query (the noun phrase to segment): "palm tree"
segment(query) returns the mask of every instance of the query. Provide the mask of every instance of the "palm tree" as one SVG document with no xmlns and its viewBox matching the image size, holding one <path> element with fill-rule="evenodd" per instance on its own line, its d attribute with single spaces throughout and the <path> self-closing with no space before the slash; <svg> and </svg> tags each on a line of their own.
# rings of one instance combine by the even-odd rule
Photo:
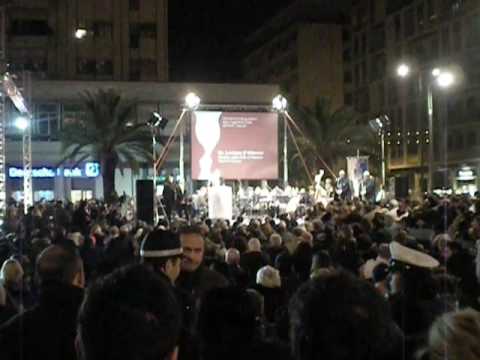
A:
<svg viewBox="0 0 480 360">
<path fill-rule="evenodd" d="M 81 94 L 82 101 L 86 111 L 86 115 L 84 119 L 63 125 L 63 130 L 60 136 L 64 156 L 62 163 L 68 160 L 78 163 L 88 159 L 94 159 L 100 162 L 103 185 L 104 197 L 107 202 L 112 201 L 115 193 L 115 171 L 118 167 L 122 170 L 127 167 L 131 168 L 134 173 L 138 172 L 141 162 L 151 160 L 151 134 L 148 128 L 143 124 L 133 124 L 130 117 L 136 106 L 136 101 L 125 101 L 120 94 L 112 89 L 106 90 L 100 89 L 94 93 L 87 91 Z"/>
<path fill-rule="evenodd" d="M 294 119 L 298 119 L 298 124 L 304 136 L 296 137 L 302 155 L 295 150 L 290 160 L 292 167 L 298 169 L 301 155 L 303 156 L 310 171 L 314 172 L 319 168 L 324 168 L 327 176 L 332 176 L 328 169 L 336 173 L 344 166 L 345 158 L 356 154 L 358 149 L 364 155 L 370 155 L 373 162 L 378 148 L 375 135 L 368 126 L 359 124 L 357 115 L 349 108 L 333 109 L 329 100 L 322 98 L 317 100 L 312 108 L 302 108 L 294 112 Z"/>
</svg>

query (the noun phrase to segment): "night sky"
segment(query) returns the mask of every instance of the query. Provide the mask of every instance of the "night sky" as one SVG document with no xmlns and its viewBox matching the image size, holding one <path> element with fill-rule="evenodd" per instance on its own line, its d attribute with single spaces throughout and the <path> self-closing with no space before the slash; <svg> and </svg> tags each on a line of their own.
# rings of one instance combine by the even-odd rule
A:
<svg viewBox="0 0 480 360">
<path fill-rule="evenodd" d="M 169 2 L 169 49 L 170 81 L 187 81 L 224 82 L 241 80 L 241 62 L 246 53 L 244 46 L 244 39 L 267 20 L 274 16 L 278 11 L 294 1 L 292 0 L 211 0 L 203 1 L 181 0 L 174 0 Z"/>
</svg>

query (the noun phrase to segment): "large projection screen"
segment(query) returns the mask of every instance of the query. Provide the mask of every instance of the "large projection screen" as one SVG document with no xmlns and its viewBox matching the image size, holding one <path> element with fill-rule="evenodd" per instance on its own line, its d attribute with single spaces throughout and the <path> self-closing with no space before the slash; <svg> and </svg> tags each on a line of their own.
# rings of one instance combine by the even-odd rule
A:
<svg viewBox="0 0 480 360">
<path fill-rule="evenodd" d="M 209 180 L 220 177 L 229 180 L 272 180 L 278 178 L 278 115 L 274 113 L 217 112 L 211 111 L 197 111 L 192 114 L 191 149 L 192 180 Z"/>
</svg>

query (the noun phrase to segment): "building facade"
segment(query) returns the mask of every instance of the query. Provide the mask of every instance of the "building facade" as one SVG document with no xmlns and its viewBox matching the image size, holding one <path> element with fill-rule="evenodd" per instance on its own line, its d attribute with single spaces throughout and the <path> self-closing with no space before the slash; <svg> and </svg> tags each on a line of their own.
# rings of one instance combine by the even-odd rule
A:
<svg viewBox="0 0 480 360">
<path fill-rule="evenodd" d="M 168 0 L 70 0 L 66 1 L 44 0 L 12 0 L 7 8 L 7 53 L 10 66 L 9 70 L 14 73 L 26 70 L 31 71 L 35 77 L 40 79 L 63 80 L 136 81 L 140 80 L 157 81 L 168 81 Z"/>
<path fill-rule="evenodd" d="M 386 113 L 392 122 L 387 134 L 388 164 L 391 175 L 409 176 L 410 190 L 426 189 L 429 141 L 428 124 L 427 88 L 432 85 L 433 98 L 434 188 L 450 188 L 457 192 L 475 192 L 479 185 L 480 154 L 480 0 L 355 0 L 353 4 L 350 41 L 344 43 L 345 103 L 353 107 L 367 120 Z M 433 85 L 432 70 L 437 67 L 454 71 L 455 83 L 451 88 L 442 90 Z M 401 62 L 409 64 L 411 72 L 406 78 L 400 79 L 395 71 Z"/>
<path fill-rule="evenodd" d="M 92 197 L 103 198 L 103 189 L 99 165 L 93 157 L 79 164 L 68 162 L 60 164 L 63 157 L 59 136 L 64 123 L 82 119 L 85 115 L 79 94 L 85 91 L 95 92 L 99 89 L 114 89 L 121 93 L 125 99 L 137 101 L 136 110 L 131 119 L 132 123 L 147 123 L 154 111 L 170 120 L 161 135 L 165 139 L 170 135 L 183 108 L 186 94 L 194 91 L 202 100 L 202 108 L 228 109 L 245 107 L 270 109 L 273 97 L 279 92 L 279 87 L 275 85 L 228 84 L 135 82 L 65 81 L 33 81 L 31 107 L 33 116 L 31 125 L 32 135 L 33 185 L 34 200 L 49 199 L 66 199 L 75 201 Z M 7 114 L 7 138 L 6 155 L 7 197 L 22 198 L 23 190 L 22 138 L 20 131 L 14 125 L 17 112 L 10 105 Z M 116 171 L 116 190 L 119 195 L 125 194 L 135 197 L 135 184 L 137 179 L 151 178 L 153 173 L 151 164 L 145 164 L 138 174 L 133 174 L 130 169 Z M 179 142 L 177 137 L 169 153 L 169 157 L 159 173 L 159 178 L 169 175 L 179 175 Z M 185 138 L 185 174 L 188 188 L 192 187 L 190 180 L 190 136 L 188 117 L 184 130 Z"/>
<path fill-rule="evenodd" d="M 283 10 L 250 36 L 246 42 L 248 53 L 244 61 L 244 72 L 246 80 L 250 82 L 269 83 L 278 83 L 291 102 L 303 107 L 311 107 L 317 98 L 322 97 L 330 99 L 333 107 L 338 108 L 343 106 L 344 99 L 342 55 L 343 47 L 342 43 L 343 29 L 341 12 L 336 5 L 324 5 L 326 1 L 306 1 L 300 0 Z"/>
</svg>

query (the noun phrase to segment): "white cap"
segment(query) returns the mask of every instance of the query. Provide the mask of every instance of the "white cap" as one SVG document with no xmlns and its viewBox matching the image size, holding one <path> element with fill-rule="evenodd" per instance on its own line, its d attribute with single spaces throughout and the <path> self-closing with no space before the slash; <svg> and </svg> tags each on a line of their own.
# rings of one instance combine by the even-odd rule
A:
<svg viewBox="0 0 480 360">
<path fill-rule="evenodd" d="M 435 268 L 439 266 L 439 262 L 431 256 L 424 253 L 407 247 L 402 245 L 397 242 L 392 242 L 390 245 L 391 259 L 410 265 L 423 268 L 431 269 Z"/>
<path fill-rule="evenodd" d="M 270 266 L 265 266 L 258 270 L 256 278 L 256 283 L 263 286 L 267 288 L 276 288 L 281 287 L 281 279 L 280 274 L 278 270 Z"/>
</svg>

